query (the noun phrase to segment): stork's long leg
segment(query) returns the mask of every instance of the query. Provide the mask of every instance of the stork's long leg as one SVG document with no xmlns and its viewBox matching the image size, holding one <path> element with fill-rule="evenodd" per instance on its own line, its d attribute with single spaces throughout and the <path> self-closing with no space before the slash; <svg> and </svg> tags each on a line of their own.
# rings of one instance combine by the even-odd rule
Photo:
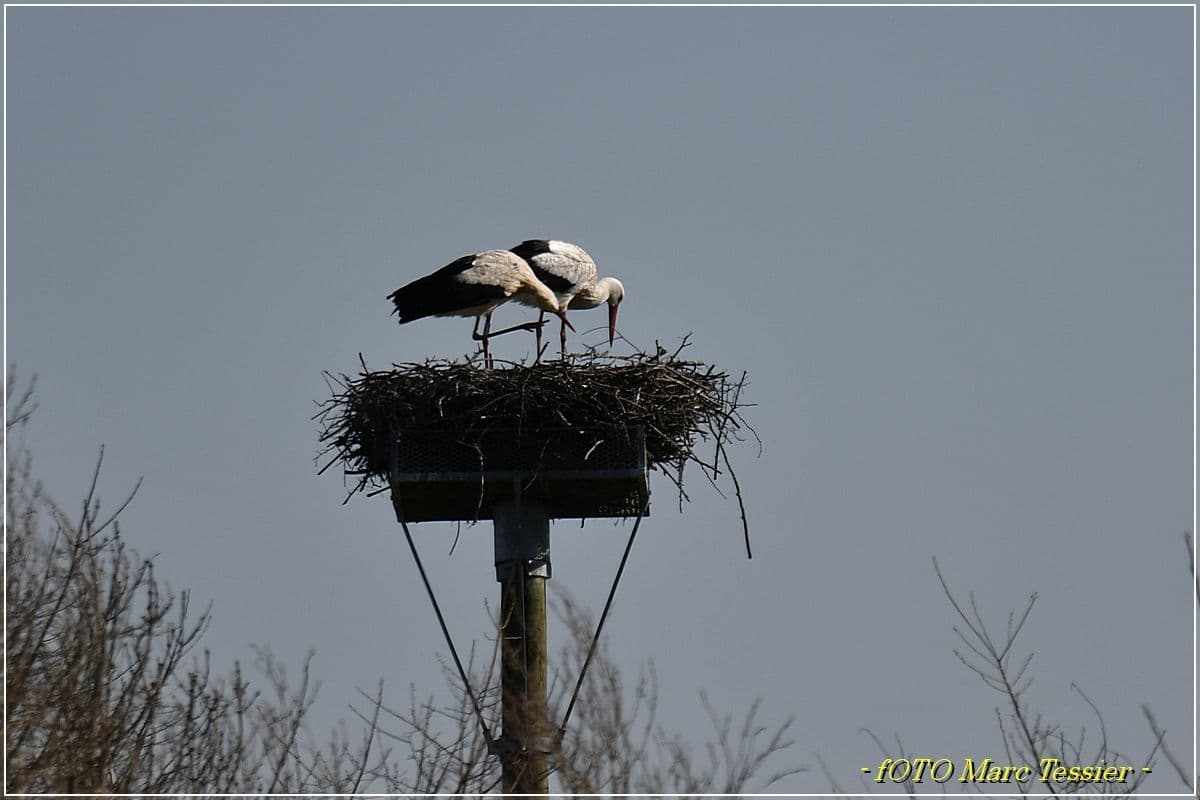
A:
<svg viewBox="0 0 1200 800">
<path fill-rule="evenodd" d="M 567 353 L 566 343 L 567 341 L 567 322 L 565 310 L 561 317 L 560 334 L 561 355 L 565 360 Z"/>
<path fill-rule="evenodd" d="M 476 316 L 474 329 L 472 336 L 473 340 L 481 341 L 485 367 L 491 367 L 492 365 L 489 349 L 490 328 L 491 316 L 491 311 L 484 315 Z M 481 317 L 484 319 L 484 329 L 481 335 L 479 331 L 479 324 Z"/>
<path fill-rule="evenodd" d="M 481 341 L 486 366 L 493 366 L 488 343 L 491 337 L 517 331 L 536 331 L 540 337 L 541 329 L 546 320 L 540 318 L 538 322 L 523 323 L 493 332 L 489 330 L 493 313 L 489 312 L 485 315 L 477 316 L 472 338 L 477 341 Z M 484 329 L 481 335 L 479 331 L 479 324 L 481 317 L 484 321 Z"/>
<path fill-rule="evenodd" d="M 540 344 L 542 328 L 546 323 L 544 316 L 544 311 L 537 322 L 522 323 L 497 331 L 490 333 L 492 337 L 511 332 L 518 331 L 535 331 L 537 335 L 537 339 Z M 535 357 L 535 364 L 540 360 L 541 348 L 539 344 Z"/>
<path fill-rule="evenodd" d="M 483 339 L 482 343 L 484 354 L 485 366 L 489 368 L 493 368 L 492 358 L 489 351 L 490 325 L 492 317 L 492 313 L 488 312 L 485 317 L 484 326 Z"/>
<path fill-rule="evenodd" d="M 545 319 L 545 311 L 541 310 L 539 314 L 539 326 L 536 333 L 535 354 L 535 363 L 539 363 L 542 352 L 542 325 L 544 325 Z"/>
<path fill-rule="evenodd" d="M 535 363 L 541 362 L 541 326 L 546 324 L 546 310 L 544 307 L 538 314 L 538 342 L 535 342 L 533 350 L 535 355 L 533 361 Z"/>
<path fill-rule="evenodd" d="M 489 337 L 493 337 L 515 331 L 530 331 L 539 330 L 541 325 L 546 324 L 543 322 L 529 322 L 516 325 L 497 331 L 491 333 Z"/>
</svg>

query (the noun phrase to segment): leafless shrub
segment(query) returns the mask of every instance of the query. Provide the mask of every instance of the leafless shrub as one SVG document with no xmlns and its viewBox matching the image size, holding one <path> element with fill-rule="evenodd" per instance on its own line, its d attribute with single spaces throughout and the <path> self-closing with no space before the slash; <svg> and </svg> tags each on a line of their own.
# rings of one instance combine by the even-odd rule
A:
<svg viewBox="0 0 1200 800">
<path fill-rule="evenodd" d="M 479 725 L 467 691 L 456 670 L 443 663 L 443 673 L 452 698 L 448 701 L 429 696 L 418 699 L 416 688 L 411 686 L 406 707 L 399 708 L 384 701 L 381 686 L 373 696 L 359 690 L 367 711 L 354 710 L 356 715 L 389 749 L 363 772 L 368 783 L 389 793 L 414 793 L 483 794 L 495 788 L 499 781 L 500 767 L 498 759 L 489 752 L 488 742 Z M 491 729 L 498 729 L 500 716 L 499 689 L 493 682 L 497 655 L 494 648 L 490 663 L 480 666 L 473 648 L 466 667 L 481 704 L 481 710 Z M 395 751 L 404 762 L 389 757 Z"/>
<path fill-rule="evenodd" d="M 1165 736 L 1148 707 L 1142 707 L 1154 735 L 1145 758 L 1135 761 L 1113 746 L 1101 709 L 1075 682 L 1070 687 L 1091 713 L 1091 727 L 1082 724 L 1074 735 L 1062 724 L 1049 719 L 1032 704 L 1027 695 L 1034 678 L 1031 668 L 1036 651 L 1024 648 L 1018 640 L 1036 605 L 1038 595 L 1034 592 L 1018 612 L 1009 612 L 1002 634 L 987 623 L 972 592 L 964 599 L 953 592 L 934 558 L 935 573 L 943 592 L 960 621 L 953 628 L 963 647 L 954 649 L 954 655 L 988 687 L 1002 696 L 1002 702 L 992 710 L 998 728 L 1003 758 L 994 759 L 999 764 L 1032 766 L 1036 777 L 1027 784 L 1018 783 L 1010 787 L 1024 794 L 1037 794 L 1036 786 L 1050 795 L 1132 795 L 1139 790 L 1147 774 L 1136 768 L 1123 783 L 1080 780 L 1060 782 L 1038 780 L 1044 759 L 1066 766 L 1134 764 L 1153 768 L 1157 754 L 1164 753 L 1191 792 L 1196 790 L 1182 766 L 1165 748 Z M 864 729 L 884 757 L 903 762 L 910 758 L 898 734 L 894 746 L 889 746 L 871 731 Z M 909 795 L 930 790 L 928 777 L 920 786 L 911 776 L 900 783 Z M 822 768 L 837 792 L 842 790 L 823 763 Z M 967 784 L 981 792 L 994 790 L 995 786 Z"/>
<path fill-rule="evenodd" d="M 680 794 L 733 793 L 747 790 L 756 779 L 763 789 L 802 769 L 788 766 L 762 778 L 767 762 L 783 759 L 794 744 L 788 737 L 793 719 L 772 727 L 759 722 L 760 704 L 754 704 L 735 728 L 732 716 L 716 713 L 706 695 L 701 697 L 714 727 L 713 740 L 705 744 L 703 759 L 696 760 L 682 735 L 667 732 L 657 721 L 657 680 L 652 663 L 644 665 L 631 689 L 626 683 L 622 672 L 602 644 L 594 657 L 573 721 L 552 758 L 552 791 L 570 793 Z M 413 772 L 399 772 L 391 764 L 381 764 L 368 773 L 388 792 L 483 794 L 498 790 L 502 764 L 489 750 L 457 670 L 442 665 L 451 700 L 419 699 L 412 689 L 407 707 L 397 710 L 364 693 L 362 697 L 381 712 L 378 735 L 412 754 Z M 560 718 L 590 642 L 592 624 L 587 612 L 565 594 L 559 593 L 554 607 L 569 634 L 560 651 L 550 705 L 553 718 Z M 485 663 L 472 651 L 468 672 L 490 729 L 500 729 L 500 689 L 498 681 L 498 649 L 494 644 Z"/>
<path fill-rule="evenodd" d="M 967 650 L 955 650 L 955 655 L 988 686 L 1002 695 L 1005 703 L 994 711 L 1007 763 L 1039 765 L 1047 758 L 1064 765 L 1113 764 L 1132 763 L 1128 756 L 1113 747 L 1100 707 L 1074 682 L 1070 687 L 1092 712 L 1094 728 L 1080 725 L 1078 735 L 1069 734 L 1062 724 L 1048 720 L 1027 701 L 1027 691 L 1034 678 L 1029 670 L 1036 651 L 1018 649 L 1017 640 L 1036 603 L 1037 593 L 1032 593 L 1020 613 L 1009 613 L 1004 634 L 1000 637 L 986 624 L 972 592 L 964 603 L 951 591 L 935 559 L 935 571 L 944 593 L 962 623 L 953 628 Z M 1049 794 L 1077 795 L 1082 794 L 1129 794 L 1137 792 L 1147 774 L 1139 769 L 1134 771 L 1126 782 L 1117 784 L 1095 781 L 1042 782 Z M 1161 748 L 1163 736 L 1158 733 L 1146 756 L 1137 763 L 1151 769 Z"/>
<path fill-rule="evenodd" d="M 209 653 L 193 654 L 209 622 L 208 610 L 192 613 L 190 592 L 174 592 L 156 576 L 153 563 L 131 551 L 122 537 L 119 516 L 133 498 L 137 487 L 110 513 L 103 510 L 98 496 L 103 450 L 81 504 L 74 514 L 47 497 L 34 477 L 28 448 L 12 441 L 33 411 L 31 386 L 18 395 L 10 372 L 6 402 L 6 523 L 7 611 L 5 676 L 7 692 L 6 790 L 39 793 L 304 791 L 349 770 L 348 746 L 324 755 L 301 743 L 302 723 L 315 698 L 306 659 L 298 688 L 291 690 L 283 666 L 264 648 L 255 659 L 270 694 L 262 695 L 243 675 L 239 664 L 226 679 L 211 675 Z"/>
<path fill-rule="evenodd" d="M 771 765 L 787 759 L 794 742 L 789 735 L 795 719 L 789 716 L 775 726 L 761 722 L 761 701 L 755 701 L 736 723 L 733 715 L 717 712 L 705 691 L 699 697 L 712 725 L 711 737 L 702 744 L 702 757 L 696 758 L 685 736 L 666 730 L 658 721 L 658 678 L 652 660 L 641 666 L 631 687 L 601 639 L 583 685 L 572 723 L 564 733 L 554 762 L 563 791 L 575 793 L 654 794 L 734 794 L 756 788 L 764 791 L 805 768 L 789 763 L 767 772 Z M 591 614 L 562 589 L 556 593 L 555 611 L 569 634 L 560 651 L 558 674 L 550 704 L 553 718 L 562 719 L 576 676 L 582 668 L 595 624 Z"/>
</svg>

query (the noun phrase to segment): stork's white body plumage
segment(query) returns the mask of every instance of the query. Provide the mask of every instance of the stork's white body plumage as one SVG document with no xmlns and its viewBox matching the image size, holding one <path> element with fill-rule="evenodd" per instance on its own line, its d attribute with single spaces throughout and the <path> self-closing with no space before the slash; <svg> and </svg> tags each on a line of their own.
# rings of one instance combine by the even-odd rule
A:
<svg viewBox="0 0 1200 800">
<path fill-rule="evenodd" d="M 531 330 L 538 323 L 530 323 L 490 333 L 491 313 L 502 303 L 513 301 L 554 313 L 565 319 L 565 306 L 560 305 L 556 295 L 535 276 L 529 264 L 521 257 L 507 250 L 488 250 L 461 257 L 431 274 L 411 282 L 389 295 L 401 324 L 429 316 L 474 316 L 476 320 L 473 338 L 482 342 L 485 360 L 489 359 L 488 338 L 514 330 Z M 478 330 L 481 318 L 485 320 L 483 333 Z"/>
<path fill-rule="evenodd" d="M 535 276 L 554 293 L 562 311 L 560 315 L 564 323 L 560 332 L 561 353 L 566 354 L 566 308 L 591 308 L 607 302 L 610 309 L 609 340 L 611 345 L 615 335 L 617 306 L 624 298 L 624 287 L 617 278 L 608 277 L 597 280 L 597 268 L 589 254 L 578 245 L 558 240 L 531 239 L 512 248 L 512 252 L 528 262 Z M 540 355 L 540 327 L 538 333 Z"/>
</svg>

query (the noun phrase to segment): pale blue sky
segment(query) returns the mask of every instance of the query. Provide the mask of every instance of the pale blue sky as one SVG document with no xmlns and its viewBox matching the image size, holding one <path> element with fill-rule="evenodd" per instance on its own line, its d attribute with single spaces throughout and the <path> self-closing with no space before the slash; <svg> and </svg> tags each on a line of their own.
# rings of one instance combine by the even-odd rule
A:
<svg viewBox="0 0 1200 800">
<path fill-rule="evenodd" d="M 397 328 L 385 295 L 463 253 L 545 235 L 578 242 L 627 286 L 620 330 L 643 348 L 693 332 L 693 356 L 751 376 L 749 416 L 765 443 L 733 452 L 748 502 L 756 559 L 745 561 L 736 507 L 698 481 L 682 515 L 661 479 L 609 625 L 613 651 L 627 668 L 652 656 L 662 679 L 663 722 L 685 730 L 704 722 L 696 691 L 705 686 L 719 708 L 737 708 L 762 695 L 771 720 L 797 714 L 797 760 L 819 751 L 850 786 L 876 753 L 859 728 L 901 733 L 910 749 L 936 756 L 1001 755 L 990 708 L 998 701 L 951 655 L 953 619 L 929 564 L 935 554 L 958 589 L 972 590 L 997 621 L 1035 589 L 1041 597 L 1025 643 L 1038 649 L 1033 700 L 1072 729 L 1092 718 L 1068 687 L 1075 680 L 1105 709 L 1111 739 L 1138 757 L 1151 745 L 1138 706 L 1152 704 L 1178 753 L 1192 753 L 1192 593 L 1179 534 L 1193 524 L 1192 10 L 1188 8 L 380 9 L 8 9 L 8 361 L 39 374 L 41 408 L 30 433 L 42 474 L 55 495 L 71 499 L 84 485 L 99 444 L 107 444 L 104 492 L 113 502 L 142 474 L 146 480 L 124 529 L 136 547 L 159 556 L 160 574 L 215 605 L 208 645 L 225 664 L 264 641 L 292 663 L 316 646 L 323 721 L 344 717 L 355 686 L 436 689 L 442 642 L 386 497 L 342 503 L 342 482 L 315 474 L 314 402 L 327 395 L 321 371 L 461 354 L 470 349 L 469 320 L 428 320 Z M 416 529 L 459 642 L 484 637 L 493 585 L 490 525 L 470 528 L 449 558 L 450 525 Z M 624 542 L 624 528 L 567 522 L 553 527 L 554 580 L 598 608 Z M 781 790 L 826 791 L 817 770 L 794 778 Z M 521 358 L 526 337 L 505 337 L 498 353 Z M 1164 767 L 1147 785 L 1168 792 L 1180 787 Z M 576 327 L 603 326 L 604 314 L 583 312 Z"/>
</svg>

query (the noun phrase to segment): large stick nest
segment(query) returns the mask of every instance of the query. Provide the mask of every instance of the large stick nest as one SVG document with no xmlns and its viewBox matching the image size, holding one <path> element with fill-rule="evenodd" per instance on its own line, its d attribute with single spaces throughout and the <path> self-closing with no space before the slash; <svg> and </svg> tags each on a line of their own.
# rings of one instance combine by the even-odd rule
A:
<svg viewBox="0 0 1200 800">
<path fill-rule="evenodd" d="M 745 373 L 735 378 L 711 365 L 679 357 L 687 338 L 673 353 L 659 346 L 655 352 L 624 356 L 600 355 L 594 351 L 529 366 L 510 364 L 488 370 L 468 362 L 443 360 L 398 364 L 386 371 L 370 371 L 364 363 L 358 376 L 326 374 L 332 392 L 314 418 L 321 424 L 322 472 L 338 462 L 357 481 L 350 493 L 386 486 L 395 431 L 417 428 L 455 431 L 468 440 L 496 427 L 533 430 L 545 427 L 565 427 L 621 434 L 638 425 L 644 429 L 648 464 L 670 477 L 678 488 L 680 503 L 687 498 L 683 481 L 686 464 L 695 462 L 713 485 L 724 471 L 732 480 L 745 523 L 740 488 L 725 450 L 746 433 L 758 438 L 742 416 Z"/>
</svg>

